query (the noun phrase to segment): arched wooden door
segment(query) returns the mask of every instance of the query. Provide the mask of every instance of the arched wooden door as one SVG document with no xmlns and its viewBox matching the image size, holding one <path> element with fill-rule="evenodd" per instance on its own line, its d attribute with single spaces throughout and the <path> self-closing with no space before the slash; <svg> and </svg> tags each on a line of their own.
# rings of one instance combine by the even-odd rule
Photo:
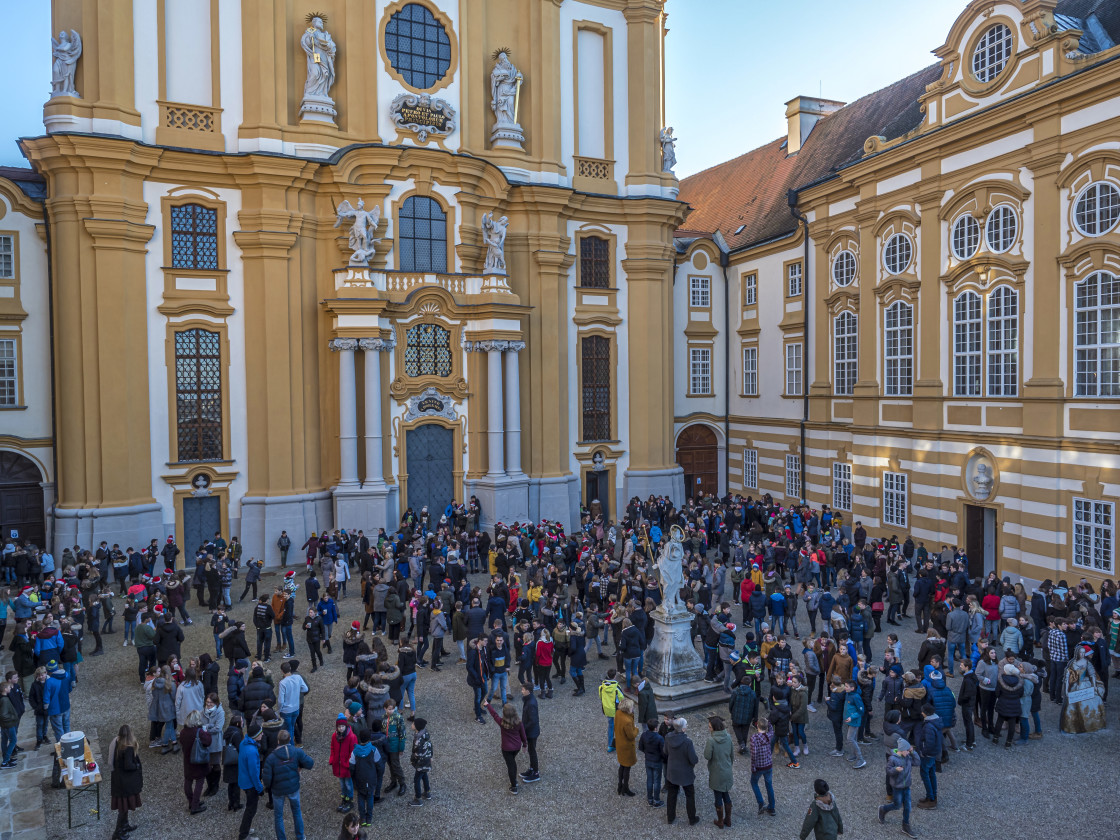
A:
<svg viewBox="0 0 1120 840">
<path fill-rule="evenodd" d="M 5 451 L 0 453 L 0 528 L 5 542 L 14 534 L 26 544 L 34 544 L 42 549 L 45 545 L 45 515 L 41 473 L 35 463 L 19 453 Z"/>
<path fill-rule="evenodd" d="M 718 494 L 718 445 L 715 433 L 708 426 L 697 424 L 685 428 L 677 438 L 676 459 L 684 472 L 686 497 L 696 497 L 701 492 L 708 494 Z"/>
</svg>

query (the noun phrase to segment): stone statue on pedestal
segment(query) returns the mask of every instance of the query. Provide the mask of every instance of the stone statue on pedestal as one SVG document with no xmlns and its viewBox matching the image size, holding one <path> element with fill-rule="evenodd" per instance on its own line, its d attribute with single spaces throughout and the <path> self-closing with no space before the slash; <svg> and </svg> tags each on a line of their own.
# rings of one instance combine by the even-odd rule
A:
<svg viewBox="0 0 1120 840">
<path fill-rule="evenodd" d="M 508 228 L 508 219 L 505 215 L 499 219 L 495 219 L 492 213 L 485 213 L 482 218 L 482 231 L 487 247 L 484 269 L 484 274 L 506 274 L 506 262 L 504 256 L 504 243 Z"/>
<path fill-rule="evenodd" d="M 658 572 L 663 590 L 663 597 L 661 608 L 667 615 L 687 614 L 687 608 L 680 599 L 679 594 L 684 581 L 683 563 L 684 559 L 683 534 L 679 526 L 675 525 L 670 528 L 670 539 L 662 550 L 655 567 Z"/>
<path fill-rule="evenodd" d="M 58 39 L 52 38 L 52 85 L 51 98 L 63 96 L 80 97 L 74 85 L 77 62 L 82 52 L 82 40 L 76 31 L 72 30 L 68 33 L 64 30 L 59 32 Z"/>
<path fill-rule="evenodd" d="M 673 129 L 670 127 L 665 127 L 660 131 L 659 140 L 662 151 L 662 171 L 667 173 L 674 174 L 673 170 L 677 161 L 675 150 L 676 138 L 673 137 Z"/>
<path fill-rule="evenodd" d="M 704 673 L 704 666 L 691 637 L 692 617 L 679 597 L 684 578 L 683 562 L 685 557 L 683 542 L 684 533 L 675 525 L 670 529 L 668 541 L 661 550 L 656 566 L 663 589 L 662 604 L 653 611 L 654 635 L 646 656 L 646 672 L 655 685 L 654 691 L 659 700 L 682 697 L 710 687 L 701 683 Z"/>
<path fill-rule="evenodd" d="M 337 53 L 337 46 L 329 32 L 325 30 L 323 16 L 312 16 L 309 21 L 310 25 L 300 39 L 300 44 L 307 56 L 307 75 L 300 110 L 301 118 L 333 124 L 337 113 L 329 90 L 336 80 L 335 61 Z"/>
<path fill-rule="evenodd" d="M 495 123 L 491 133 L 491 141 L 494 146 L 521 149 L 524 141 L 524 132 L 518 121 L 519 99 L 519 91 L 524 80 L 522 75 L 509 59 L 508 49 L 498 50 L 495 56 L 495 65 L 492 70 L 490 79 L 491 95 L 490 105 L 495 117 Z"/>
<path fill-rule="evenodd" d="M 352 266 L 368 266 L 368 259 L 375 254 L 375 246 L 379 239 L 373 236 L 379 223 L 380 215 L 380 206 L 376 204 L 372 211 L 364 210 L 364 200 L 360 198 L 357 208 L 353 207 L 348 200 L 344 200 L 337 208 L 337 218 L 334 227 L 338 228 L 346 218 L 352 220 L 349 236 L 349 247 L 353 252 L 348 263 Z"/>
</svg>

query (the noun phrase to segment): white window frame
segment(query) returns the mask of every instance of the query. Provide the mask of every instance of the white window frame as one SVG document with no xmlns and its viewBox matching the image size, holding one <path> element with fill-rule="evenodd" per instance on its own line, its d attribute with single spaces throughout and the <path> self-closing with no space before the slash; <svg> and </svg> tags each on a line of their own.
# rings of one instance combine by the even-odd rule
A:
<svg viewBox="0 0 1120 840">
<path fill-rule="evenodd" d="M 1074 285 L 1074 395 L 1078 397 L 1120 397 L 1120 343 L 1103 342 L 1101 322 L 1110 322 L 1120 318 L 1120 276 L 1104 270 L 1098 270 Z M 1091 284 L 1096 285 L 1093 297 L 1083 303 L 1083 293 Z M 1102 287 L 1107 282 L 1108 305 L 1103 300 Z"/>
<path fill-rule="evenodd" d="M 892 235 L 885 244 L 882 253 L 883 267 L 890 275 L 897 275 L 903 273 L 910 267 L 914 257 L 914 249 L 913 242 L 908 234 L 900 232 Z M 900 259 L 905 252 L 905 261 Z"/>
<path fill-rule="evenodd" d="M 801 342 L 792 342 L 785 345 L 785 362 L 786 396 L 801 396 L 803 392 L 803 355 Z"/>
<path fill-rule="evenodd" d="M 832 266 L 832 280 L 839 287 L 847 287 L 855 281 L 857 273 L 857 262 L 854 253 L 849 249 L 844 249 L 837 254 Z"/>
<path fill-rule="evenodd" d="M 985 84 L 998 78 L 1005 68 L 1011 57 L 1014 44 L 1014 39 L 1010 28 L 1002 23 L 996 23 L 983 32 L 975 47 L 970 61 L 972 74 L 977 81 Z"/>
<path fill-rule="evenodd" d="M 689 347 L 689 353 L 690 366 L 689 370 L 690 394 L 696 396 L 711 396 L 711 347 Z"/>
<path fill-rule="evenodd" d="M 914 323 L 913 306 L 903 301 L 897 301 L 887 308 L 884 314 L 885 331 L 884 336 L 884 392 L 886 396 L 911 396 L 913 391 L 914 369 Z M 898 313 L 896 321 L 892 326 L 892 313 Z M 906 318 L 900 316 L 905 312 Z"/>
<path fill-rule="evenodd" d="M 0 237 L 0 280 L 14 280 L 16 276 L 15 253 L 15 236 L 11 234 L 2 234 Z"/>
<path fill-rule="evenodd" d="M 801 467 L 800 456 L 795 454 L 787 454 L 785 459 L 786 461 L 786 478 L 785 487 L 787 499 L 801 500 L 801 476 L 800 471 Z"/>
<path fill-rule="evenodd" d="M 689 278 L 690 282 L 690 297 L 689 302 L 690 308 L 699 309 L 709 309 L 711 304 L 710 287 L 710 278 L 705 276 L 694 276 Z"/>
<path fill-rule="evenodd" d="M 858 315 L 849 311 L 843 311 L 833 321 L 834 394 L 838 396 L 851 396 L 854 392 L 854 386 L 858 378 Z"/>
<path fill-rule="evenodd" d="M 883 524 L 904 529 L 908 528 L 908 474 L 899 472 L 884 472 L 882 480 L 883 500 Z"/>
<path fill-rule="evenodd" d="M 1115 565 L 1116 545 L 1116 507 L 1114 503 L 1075 497 L 1073 501 L 1073 549 L 1072 562 L 1074 567 L 1111 576 Z"/>
<path fill-rule="evenodd" d="M 1120 188 L 1108 181 L 1097 181 L 1088 185 L 1078 196 L 1074 204 L 1073 218 L 1076 229 L 1082 234 L 1089 237 L 1102 236 L 1112 231 L 1120 221 Z M 1102 214 L 1102 198 L 1106 195 L 1107 199 L 1104 205 L 1106 212 Z M 1091 220 L 1091 227 L 1085 224 Z M 1092 208 L 1086 209 L 1090 202 Z"/>
<path fill-rule="evenodd" d="M 954 222 L 951 233 L 952 252 L 958 260 L 967 260 L 975 255 L 980 245 L 982 230 L 979 222 L 970 214 L 964 214 Z"/>
<path fill-rule="evenodd" d="M 744 286 L 744 306 L 753 306 L 757 304 L 757 274 L 751 273 L 744 276 L 743 280 Z"/>
<path fill-rule="evenodd" d="M 852 511 L 852 465 L 844 462 L 834 462 L 832 471 L 833 477 L 833 490 L 832 507 L 839 510 Z"/>
<path fill-rule="evenodd" d="M 1013 248 L 1018 238 L 1019 230 L 1019 219 L 1014 207 L 1008 204 L 999 204 L 991 210 L 985 223 L 985 242 L 988 250 L 994 253 L 1005 253 Z"/>
<path fill-rule="evenodd" d="M 742 348 L 743 370 L 743 394 L 746 396 L 758 396 L 758 347 L 754 345 Z"/>
<path fill-rule="evenodd" d="M 999 285 L 988 294 L 986 318 L 987 342 L 987 392 L 990 397 L 1018 397 L 1018 364 L 1019 342 L 1018 317 L 1018 290 L 1008 285 Z"/>
<path fill-rule="evenodd" d="M 803 291 L 803 274 L 801 262 L 794 262 L 787 265 L 787 297 L 797 297 L 801 295 Z"/>
<path fill-rule="evenodd" d="M 758 451 L 754 449 L 744 449 L 743 454 L 743 485 L 744 489 L 758 489 Z"/>
<path fill-rule="evenodd" d="M 983 381 L 982 361 L 983 345 L 982 337 L 983 325 L 982 317 L 983 303 L 979 294 L 971 290 L 960 293 L 953 301 L 953 394 L 957 397 L 982 397 Z"/>
<path fill-rule="evenodd" d="M 7 408 L 18 407 L 20 398 L 19 385 L 19 341 L 15 338 L 0 338 L 0 407 Z"/>
</svg>

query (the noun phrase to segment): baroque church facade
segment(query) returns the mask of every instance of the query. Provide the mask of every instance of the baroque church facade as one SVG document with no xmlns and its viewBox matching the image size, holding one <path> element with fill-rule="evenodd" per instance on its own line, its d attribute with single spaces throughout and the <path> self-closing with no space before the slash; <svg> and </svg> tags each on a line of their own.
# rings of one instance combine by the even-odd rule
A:
<svg viewBox="0 0 1120 840">
<path fill-rule="evenodd" d="M 676 451 L 689 486 L 833 507 L 849 526 L 860 520 L 871 535 L 911 535 L 932 553 L 953 545 L 965 551 L 974 575 L 995 571 L 1035 581 L 1115 578 L 1120 498 L 1120 190 L 1120 7 L 1106 0 L 976 0 L 965 5 L 930 67 L 850 104 L 802 96 L 786 102 L 787 135 L 682 181 L 680 196 L 693 210 L 676 234 L 675 328 L 681 350 L 674 358 Z"/>
<path fill-rule="evenodd" d="M 485 526 L 529 518 L 575 524 L 581 502 L 618 510 L 630 495 L 683 494 L 682 472 L 674 460 L 672 406 L 659 387 L 672 368 L 672 235 L 684 217 L 664 126 L 664 0 L 325 0 L 313 11 L 276 0 L 53 0 L 56 89 L 44 108 L 44 133 L 18 141 L 35 171 L 0 171 L 0 293 L 0 396 L 14 421 L 0 438 L 5 520 L 41 544 L 141 546 L 172 533 L 188 552 L 216 531 L 240 536 L 247 553 L 276 563 L 281 529 L 298 541 L 321 528 L 390 529 L 408 507 L 439 517 L 449 502 L 478 497 Z"/>
</svg>

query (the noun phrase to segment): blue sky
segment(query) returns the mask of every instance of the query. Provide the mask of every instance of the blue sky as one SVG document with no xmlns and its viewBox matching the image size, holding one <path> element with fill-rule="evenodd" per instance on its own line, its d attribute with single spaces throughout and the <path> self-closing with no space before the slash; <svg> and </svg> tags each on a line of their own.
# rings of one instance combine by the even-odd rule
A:
<svg viewBox="0 0 1120 840">
<path fill-rule="evenodd" d="M 820 95 L 849 102 L 934 62 L 931 51 L 942 43 L 953 21 L 964 7 L 964 0 L 938 0 L 929 4 L 891 0 L 785 0 L 668 0 L 667 93 L 668 121 L 679 139 L 677 175 L 685 176 L 749 150 L 785 133 L 784 102 L 798 95 Z M 0 51 L 0 77 L 10 82 L 4 94 L 4 128 L 0 141 L 0 165 L 26 165 L 14 141 L 16 137 L 42 133 L 42 106 L 50 92 L 50 0 L 17 4 L 21 35 Z M 0 8 L 16 14 L 17 0 L 0 0 Z"/>
</svg>

